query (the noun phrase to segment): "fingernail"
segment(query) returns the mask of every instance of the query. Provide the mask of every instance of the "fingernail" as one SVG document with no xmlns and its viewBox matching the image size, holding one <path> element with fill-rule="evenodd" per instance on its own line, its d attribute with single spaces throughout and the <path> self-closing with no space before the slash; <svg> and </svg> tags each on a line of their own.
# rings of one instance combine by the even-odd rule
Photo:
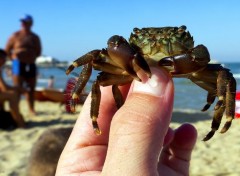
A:
<svg viewBox="0 0 240 176">
<path fill-rule="evenodd" d="M 133 87 L 132 91 L 135 92 L 150 94 L 156 96 L 162 96 L 165 92 L 166 86 L 167 88 L 167 84 L 169 81 L 169 77 L 165 71 L 159 69 L 153 68 L 151 69 L 152 73 L 152 76 L 144 82 L 134 81 Z"/>
</svg>

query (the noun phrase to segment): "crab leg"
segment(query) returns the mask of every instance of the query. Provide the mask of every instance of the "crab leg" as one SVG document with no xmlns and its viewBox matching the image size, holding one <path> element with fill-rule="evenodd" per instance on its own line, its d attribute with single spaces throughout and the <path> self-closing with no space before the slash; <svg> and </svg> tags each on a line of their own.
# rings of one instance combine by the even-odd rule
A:
<svg viewBox="0 0 240 176">
<path fill-rule="evenodd" d="M 113 85 L 112 87 L 112 91 L 114 99 L 116 103 L 116 105 L 118 109 L 124 104 L 124 100 L 119 88 L 118 87 L 117 85 Z"/>
<path fill-rule="evenodd" d="M 119 108 L 123 105 L 124 101 L 123 97 L 118 87 L 118 85 L 123 85 L 131 82 L 134 79 L 129 75 L 118 75 L 102 72 L 98 75 L 96 82 L 95 80 L 92 86 L 92 97 L 90 114 L 91 116 L 93 128 L 96 134 L 100 135 L 101 134 L 101 130 L 99 128 L 97 121 L 98 116 L 99 112 L 99 108 L 100 104 L 101 96 L 100 86 L 107 86 L 112 85 L 112 89 L 113 95 L 117 108 Z"/>
<path fill-rule="evenodd" d="M 222 106 L 224 105 L 225 106 L 226 93 L 227 81 L 228 77 L 227 76 L 227 72 L 224 70 L 220 70 L 218 75 L 217 82 L 217 93 L 218 99 L 219 99 L 214 108 L 216 110 L 217 110 Z"/>
<path fill-rule="evenodd" d="M 217 131 L 221 122 L 223 114 L 225 110 L 225 107 L 221 106 L 218 110 L 216 110 L 214 114 L 211 128 L 212 128 L 210 132 L 204 137 L 203 141 L 206 141 L 210 139 L 215 133 L 215 131 Z"/>
<path fill-rule="evenodd" d="M 217 131 L 220 125 L 224 111 L 225 111 L 225 107 L 226 91 L 226 82 L 225 82 L 227 78 L 226 76 L 226 72 L 224 71 L 220 71 L 218 72 L 217 85 L 217 93 L 218 99 L 219 99 L 214 108 L 215 111 L 214 114 L 211 127 L 211 130 L 206 136 L 203 140 L 203 141 L 207 141 L 208 140 L 214 135 L 215 131 Z"/>
<path fill-rule="evenodd" d="M 124 101 L 123 97 L 118 87 L 118 85 L 124 85 L 128 83 L 132 82 L 133 79 L 132 76 L 128 75 L 118 75 L 107 73 L 101 72 L 99 76 L 98 75 L 99 84 L 102 86 L 108 86 L 112 85 L 112 91 L 115 102 L 118 109 L 123 105 Z"/>
<path fill-rule="evenodd" d="M 67 75 L 76 67 L 82 66 L 83 64 L 83 68 L 82 71 L 79 76 L 76 85 L 73 90 L 71 94 L 72 98 L 70 102 L 70 107 L 72 112 L 75 112 L 75 106 L 78 99 L 82 91 L 86 85 L 91 75 L 92 70 L 92 66 L 91 64 L 93 60 L 97 60 L 98 57 L 101 50 L 93 50 L 77 59 L 67 68 L 66 73 Z"/>
<path fill-rule="evenodd" d="M 67 69 L 66 72 L 67 75 L 75 68 L 89 63 L 95 59 L 96 59 L 99 54 L 102 51 L 100 50 L 93 50 L 84 55 L 74 61 L 73 62 Z"/>
<path fill-rule="evenodd" d="M 98 112 L 100 104 L 101 96 L 100 86 L 98 82 L 98 80 L 94 81 L 94 82 L 92 86 L 92 95 L 91 99 L 92 97 L 91 105 L 90 114 L 92 121 L 93 128 L 96 134 L 99 135 L 101 134 L 101 130 L 100 130 L 97 122 L 98 114 L 100 112 Z"/>
<path fill-rule="evenodd" d="M 214 108 L 215 112 L 216 111 L 222 106 L 225 106 L 226 92 L 226 81 L 227 77 L 226 72 L 221 70 L 220 72 L 219 70 L 217 81 L 217 94 L 218 100 Z"/>
<path fill-rule="evenodd" d="M 234 119 L 235 113 L 235 103 L 236 87 L 236 80 L 230 76 L 230 80 L 227 86 L 226 99 L 226 115 L 227 121 L 224 126 L 220 132 L 223 133 L 224 133 L 230 128 L 232 120 Z"/>
<path fill-rule="evenodd" d="M 97 61 L 95 62 L 94 60 L 93 65 L 94 69 L 99 70 L 103 72 L 115 74 L 115 75 L 117 74 L 121 75 L 122 74 L 124 75 L 125 74 L 126 76 L 127 72 L 120 68 L 116 66 L 112 65 L 108 63 L 102 62 L 97 62 Z"/>
<path fill-rule="evenodd" d="M 206 141 L 210 139 L 218 129 L 220 125 L 224 111 L 225 111 L 226 107 L 229 109 L 230 108 L 232 111 L 232 107 L 225 106 L 228 105 L 225 103 L 229 101 L 228 96 L 226 99 L 227 94 L 229 97 L 228 92 L 231 94 L 229 89 L 236 86 L 232 85 L 229 84 L 229 77 L 230 73 L 226 70 L 224 69 L 219 71 L 217 81 L 217 95 L 219 100 L 218 101 L 215 106 L 215 111 L 211 127 L 212 129 L 206 136 L 203 140 L 204 141 Z M 231 122 L 234 117 L 234 112 L 228 110 L 229 115 L 233 115 L 228 118 L 228 120 L 223 128 L 221 132 L 223 133 L 227 131 L 231 124 Z M 229 95 L 231 96 L 231 98 L 236 96 L 234 95 Z"/>
<path fill-rule="evenodd" d="M 75 112 L 75 109 L 76 103 L 79 99 L 81 94 L 89 79 L 91 75 L 92 69 L 92 68 L 91 64 L 86 64 L 85 66 L 84 64 L 82 71 L 79 76 L 74 88 L 71 93 L 71 98 L 72 96 L 70 103 L 71 112 Z"/>
<path fill-rule="evenodd" d="M 98 80 L 100 85 L 106 87 L 104 86 L 117 85 L 124 85 L 128 83 L 132 82 L 133 79 L 132 76 L 128 75 L 118 75 L 102 72 L 98 75 L 97 80 Z"/>
<path fill-rule="evenodd" d="M 79 96 L 82 92 L 88 81 L 91 75 L 92 71 L 92 67 L 90 63 L 85 65 L 84 64 L 82 71 L 79 76 L 75 87 L 74 86 L 74 91 L 72 97 L 74 99 L 80 98 L 79 97 Z"/>
<path fill-rule="evenodd" d="M 211 105 L 211 103 L 212 105 L 214 101 L 216 96 L 214 95 L 216 94 L 212 93 L 208 92 L 207 99 L 207 103 L 203 108 L 201 111 L 205 111 L 208 110 Z"/>
</svg>

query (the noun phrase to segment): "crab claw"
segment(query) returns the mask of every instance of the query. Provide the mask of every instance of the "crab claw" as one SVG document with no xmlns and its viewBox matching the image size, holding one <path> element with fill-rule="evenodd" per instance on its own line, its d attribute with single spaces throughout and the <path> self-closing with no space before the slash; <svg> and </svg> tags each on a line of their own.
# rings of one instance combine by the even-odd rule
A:
<svg viewBox="0 0 240 176">
<path fill-rule="evenodd" d="M 174 66 L 174 62 L 172 57 L 166 57 L 162 59 L 158 62 L 159 67 L 160 66 Z"/>
<path fill-rule="evenodd" d="M 158 65 L 161 67 L 165 67 L 168 71 L 169 69 L 170 74 L 173 75 L 178 73 L 177 68 L 176 70 L 175 64 L 174 57 L 170 57 L 172 56 L 163 58 L 159 61 L 158 60 Z"/>
<path fill-rule="evenodd" d="M 144 71 L 147 75 L 150 79 L 151 78 L 151 74 L 152 75 L 149 67 L 147 63 L 141 55 L 137 54 L 134 55 L 133 64 L 134 70 L 138 70 L 138 67 Z"/>
<path fill-rule="evenodd" d="M 136 53 L 136 52 L 122 36 L 114 35 L 108 41 L 108 47 L 107 49 L 108 53 L 112 60 L 116 65 L 124 70 L 135 79 L 139 81 L 141 81 L 142 80 L 138 77 L 137 72 L 140 68 L 141 69 L 149 76 L 147 77 L 151 77 L 151 72 L 149 67 L 147 63 L 143 57 L 139 54 Z"/>
</svg>

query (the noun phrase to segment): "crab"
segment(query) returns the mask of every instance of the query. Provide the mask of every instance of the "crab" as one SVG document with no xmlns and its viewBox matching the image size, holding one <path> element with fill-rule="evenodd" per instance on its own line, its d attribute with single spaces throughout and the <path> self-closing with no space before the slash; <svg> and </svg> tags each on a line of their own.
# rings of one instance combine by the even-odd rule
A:
<svg viewBox="0 0 240 176">
<path fill-rule="evenodd" d="M 185 25 L 178 27 L 162 27 L 156 28 L 152 27 L 148 28 L 134 28 L 128 42 L 124 37 L 117 35 L 110 37 L 107 43 L 107 48 L 99 50 L 93 50 L 75 60 L 66 71 L 68 75 L 74 68 L 83 66 L 77 82 L 72 92 L 71 110 L 75 112 L 75 103 L 83 89 L 86 85 L 91 75 L 92 69 L 100 71 L 96 79 L 93 83 L 91 93 L 92 98 L 90 114 L 92 121 L 93 128 L 96 134 L 101 134 L 97 121 L 101 96 L 100 86 L 112 86 L 113 95 L 118 109 L 123 105 L 124 101 L 118 86 L 124 85 L 136 80 L 141 81 L 137 74 L 139 70 L 143 71 L 150 79 L 151 73 L 150 67 L 155 67 L 167 70 L 172 77 L 177 77 L 188 78 L 194 83 L 207 91 L 207 102 L 201 111 L 207 111 L 217 96 L 218 100 L 214 108 L 213 118 L 210 132 L 203 138 L 203 142 L 209 140 L 219 128 L 224 112 L 226 116 L 226 122 L 219 133 L 225 133 L 230 127 L 235 115 L 235 107 L 236 81 L 229 69 L 225 68 L 220 64 L 214 64 L 210 63 L 210 55 L 207 48 L 203 45 L 198 45 L 194 48 L 194 40 Z"/>
</svg>

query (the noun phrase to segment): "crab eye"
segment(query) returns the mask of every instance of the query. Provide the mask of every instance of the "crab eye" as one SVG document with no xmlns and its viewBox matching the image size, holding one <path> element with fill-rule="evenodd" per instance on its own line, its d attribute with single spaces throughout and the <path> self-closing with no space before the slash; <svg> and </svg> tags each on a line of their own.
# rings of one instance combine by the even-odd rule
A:
<svg viewBox="0 0 240 176">
<path fill-rule="evenodd" d="M 185 25 L 183 25 L 178 28 L 178 32 L 182 32 L 181 33 L 185 31 L 187 28 Z"/>
<path fill-rule="evenodd" d="M 117 35 L 115 35 L 110 38 L 109 39 L 107 43 L 107 44 L 111 46 L 116 45 L 118 44 L 121 37 Z"/>
<path fill-rule="evenodd" d="M 136 35 L 137 34 L 140 32 L 140 29 L 138 28 L 134 28 L 133 31 Z"/>
</svg>

